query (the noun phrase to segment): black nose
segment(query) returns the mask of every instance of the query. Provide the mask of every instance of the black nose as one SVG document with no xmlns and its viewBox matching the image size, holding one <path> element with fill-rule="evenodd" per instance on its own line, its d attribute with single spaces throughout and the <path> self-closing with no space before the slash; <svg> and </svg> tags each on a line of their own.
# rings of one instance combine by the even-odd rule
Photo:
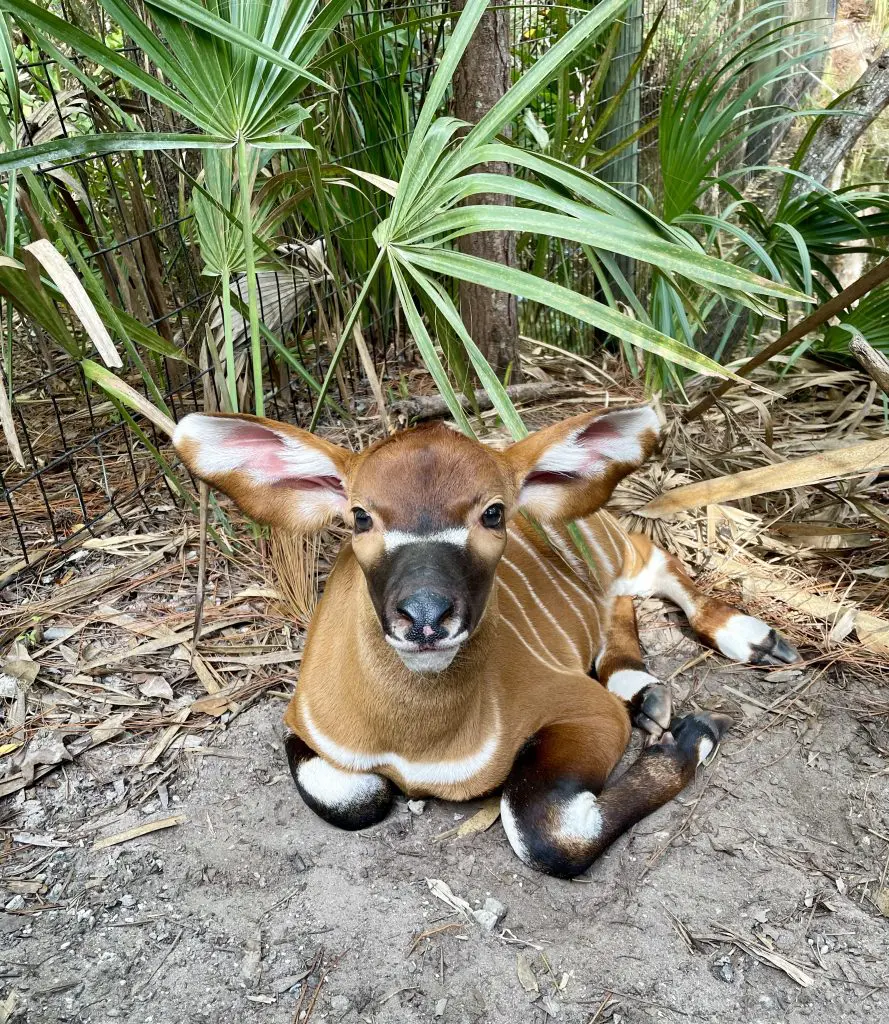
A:
<svg viewBox="0 0 889 1024">
<path fill-rule="evenodd" d="M 421 590 L 406 598 L 397 605 L 397 611 L 410 620 L 411 624 L 404 638 L 413 642 L 429 642 L 436 639 L 440 639 L 446 635 L 446 631 L 442 624 L 443 620 L 454 611 L 454 605 L 450 598 L 430 590 Z"/>
</svg>

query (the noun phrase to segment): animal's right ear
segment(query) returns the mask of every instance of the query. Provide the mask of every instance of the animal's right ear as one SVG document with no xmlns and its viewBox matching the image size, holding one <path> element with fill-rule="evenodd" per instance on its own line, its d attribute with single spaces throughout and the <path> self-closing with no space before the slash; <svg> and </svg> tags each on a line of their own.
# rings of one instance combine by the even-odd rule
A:
<svg viewBox="0 0 889 1024">
<path fill-rule="evenodd" d="M 284 423 L 248 415 L 224 414 L 189 414 L 178 423 L 173 438 L 174 447 L 182 460 L 193 474 L 229 496 L 255 521 L 292 532 L 307 533 L 318 531 L 347 510 L 346 481 L 353 454 L 312 434 Z"/>
</svg>

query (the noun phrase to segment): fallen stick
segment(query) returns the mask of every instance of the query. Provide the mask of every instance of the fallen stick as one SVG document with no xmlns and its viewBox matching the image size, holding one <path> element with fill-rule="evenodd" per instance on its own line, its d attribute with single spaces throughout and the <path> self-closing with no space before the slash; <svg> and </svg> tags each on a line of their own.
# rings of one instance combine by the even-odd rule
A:
<svg viewBox="0 0 889 1024">
<path fill-rule="evenodd" d="M 889 396 L 889 362 L 884 355 L 876 350 L 862 338 L 855 338 L 850 343 L 850 351 L 862 367 L 876 383 L 883 393 Z"/>
<path fill-rule="evenodd" d="M 525 403 L 562 398 L 583 396 L 586 392 L 583 388 L 557 382 L 529 382 L 506 387 L 507 396 L 514 402 Z M 437 395 L 431 396 L 418 396 L 397 401 L 391 404 L 390 408 L 392 412 L 409 420 L 423 420 L 449 416 L 449 411 L 444 399 Z M 489 411 L 494 406 L 490 397 L 483 389 L 475 392 L 475 404 L 479 411 Z M 473 407 L 467 395 L 458 395 L 463 410 L 472 411 Z"/>
<path fill-rule="evenodd" d="M 153 832 L 185 823 L 187 819 L 182 813 L 170 817 L 139 825 L 120 833 L 96 841 L 92 847 L 92 851 L 97 851 L 132 840 Z"/>
</svg>

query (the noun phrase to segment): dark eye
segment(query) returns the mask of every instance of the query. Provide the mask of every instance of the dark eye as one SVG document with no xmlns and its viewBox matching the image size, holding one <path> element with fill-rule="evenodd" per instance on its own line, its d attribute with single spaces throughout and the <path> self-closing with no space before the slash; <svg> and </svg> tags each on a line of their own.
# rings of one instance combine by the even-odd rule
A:
<svg viewBox="0 0 889 1024">
<path fill-rule="evenodd" d="M 353 509 L 355 533 L 362 533 L 370 530 L 373 524 L 372 518 L 363 508 L 357 507 Z"/>
<path fill-rule="evenodd" d="M 486 528 L 493 529 L 499 528 L 503 525 L 504 519 L 504 506 L 500 503 L 495 503 L 488 507 L 481 516 L 481 522 Z"/>
</svg>

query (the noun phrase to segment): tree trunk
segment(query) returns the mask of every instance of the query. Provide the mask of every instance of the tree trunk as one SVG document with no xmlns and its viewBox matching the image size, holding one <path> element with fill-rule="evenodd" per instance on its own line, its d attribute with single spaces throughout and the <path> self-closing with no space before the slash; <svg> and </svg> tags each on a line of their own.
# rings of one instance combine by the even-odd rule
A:
<svg viewBox="0 0 889 1024">
<path fill-rule="evenodd" d="M 862 74 L 854 86 L 835 102 L 839 111 L 856 111 L 851 114 L 841 113 L 823 118 L 799 170 L 826 186 L 839 165 L 849 154 L 861 136 L 876 118 L 889 104 L 889 50 L 875 59 Z M 807 190 L 809 186 L 799 179 L 793 189 L 798 193 Z"/>
<path fill-rule="evenodd" d="M 471 123 L 477 123 L 509 89 L 511 62 L 509 34 L 511 8 L 502 0 L 492 0 L 491 5 L 482 17 L 457 69 L 454 82 L 454 116 Z M 460 282 L 460 310 L 468 331 L 499 376 L 503 377 L 511 364 L 510 380 L 520 380 L 517 303 L 514 296 L 467 282 Z M 513 232 L 482 232 L 467 236 L 459 240 L 460 249 L 465 253 L 509 266 L 516 266 L 516 241 Z M 512 198 L 498 195 L 473 196 L 473 204 L 512 205 Z M 509 164 L 495 163 L 479 168 L 491 173 L 510 174 Z M 453 0 L 452 8 L 456 14 L 463 9 L 463 0 Z"/>
</svg>

